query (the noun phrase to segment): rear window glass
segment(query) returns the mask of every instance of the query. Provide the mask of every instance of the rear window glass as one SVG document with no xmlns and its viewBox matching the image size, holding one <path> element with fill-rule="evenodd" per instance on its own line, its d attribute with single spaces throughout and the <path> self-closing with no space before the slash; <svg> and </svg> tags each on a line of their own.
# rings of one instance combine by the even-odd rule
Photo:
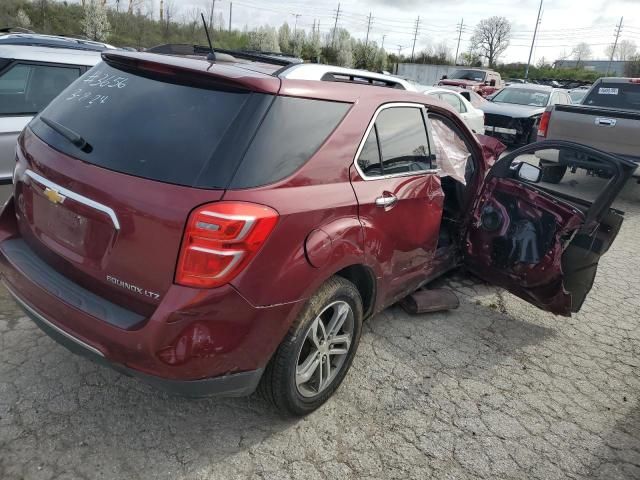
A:
<svg viewBox="0 0 640 480">
<path fill-rule="evenodd" d="M 13 115 L 34 114 L 39 112 L 54 98 L 80 76 L 80 68 L 27 64 L 15 64 L 0 75 L 0 115 Z"/>
<path fill-rule="evenodd" d="M 312 157 L 341 121 L 351 105 L 344 103 L 289 97 L 276 97 L 273 104 L 249 149 L 232 183 L 230 188 L 245 188 L 273 183 L 290 175 Z"/>
<path fill-rule="evenodd" d="M 223 162 L 226 152 L 217 151 L 233 122 L 254 94 L 244 91 L 218 91 L 159 81 L 116 69 L 101 62 L 68 88 L 42 112 L 41 117 L 58 123 L 79 135 L 91 146 L 91 151 L 82 151 L 37 118 L 31 125 L 34 133 L 58 150 L 85 161 L 112 170 L 159 181 L 190 186 L 195 184 L 202 169 L 209 160 L 226 164 L 209 184 L 213 188 L 225 187 L 238 163 Z"/>
<path fill-rule="evenodd" d="M 611 108 L 636 110 L 640 111 L 640 84 L 636 83 L 605 83 L 607 82 L 596 85 L 583 101 L 583 105 Z"/>
</svg>

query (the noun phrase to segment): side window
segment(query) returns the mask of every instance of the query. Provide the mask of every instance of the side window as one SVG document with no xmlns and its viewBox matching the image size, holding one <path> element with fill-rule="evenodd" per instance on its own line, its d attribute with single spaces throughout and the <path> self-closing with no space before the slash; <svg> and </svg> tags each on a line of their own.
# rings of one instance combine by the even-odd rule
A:
<svg viewBox="0 0 640 480">
<path fill-rule="evenodd" d="M 560 103 L 560 100 L 558 92 L 554 92 L 551 97 L 550 101 L 550 105 L 554 105 Z"/>
<path fill-rule="evenodd" d="M 441 96 L 442 99 L 449 104 L 459 113 L 466 113 L 466 108 L 464 105 L 456 95 L 447 93 L 442 93 Z"/>
<path fill-rule="evenodd" d="M 378 138 L 375 125 L 373 126 L 364 144 L 357 161 L 359 167 L 364 174 L 369 177 L 373 177 L 382 176 L 383 174 L 380 157 L 380 153 L 378 143 Z"/>
<path fill-rule="evenodd" d="M 418 172 L 431 169 L 431 158 L 425 123 L 423 118 L 422 109 L 411 107 L 393 107 L 384 110 L 380 113 L 376 121 L 376 126 L 382 159 L 382 168 L 385 175 L 412 172 Z"/>
<path fill-rule="evenodd" d="M 16 64 L 0 75 L 0 115 L 36 114 L 40 111 L 54 98 L 71 83 L 80 76 L 80 68 L 25 64 Z"/>
</svg>

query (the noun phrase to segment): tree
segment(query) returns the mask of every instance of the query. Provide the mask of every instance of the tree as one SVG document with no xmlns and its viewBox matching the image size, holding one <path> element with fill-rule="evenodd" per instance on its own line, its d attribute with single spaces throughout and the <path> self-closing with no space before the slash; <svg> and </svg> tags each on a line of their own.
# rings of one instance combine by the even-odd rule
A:
<svg viewBox="0 0 640 480">
<path fill-rule="evenodd" d="M 478 53 L 472 50 L 467 52 L 463 52 L 460 56 L 463 65 L 467 66 L 478 67 L 482 65 L 481 59 Z"/>
<path fill-rule="evenodd" d="M 260 27 L 254 31 L 249 33 L 249 37 L 248 48 L 253 50 L 278 53 L 280 50 L 276 28 L 264 25 L 264 26 Z"/>
<path fill-rule="evenodd" d="M 615 48 L 615 52 L 613 52 L 614 46 L 613 44 L 608 46 L 605 51 L 607 58 L 611 58 L 613 53 L 613 59 L 620 61 L 628 61 L 635 57 L 637 50 L 637 46 L 634 41 L 626 40 L 621 40 Z"/>
<path fill-rule="evenodd" d="M 84 7 L 84 15 L 82 21 L 82 31 L 90 39 L 98 41 L 106 41 L 109 35 L 110 29 L 110 25 L 107 16 L 107 11 L 105 5 L 99 0 L 87 0 Z"/>
<path fill-rule="evenodd" d="M 20 8 L 17 13 L 16 18 L 16 22 L 17 26 L 27 29 L 31 27 L 31 21 L 29 17 L 26 13 L 22 8 Z"/>
<path fill-rule="evenodd" d="M 289 53 L 291 52 L 291 31 L 289 26 L 287 22 L 286 22 L 281 25 L 278 31 L 278 40 L 280 49 L 282 52 Z"/>
<path fill-rule="evenodd" d="M 447 42 L 443 40 L 434 46 L 434 53 L 436 57 L 439 64 L 450 64 L 450 59 L 453 55 L 451 53 L 451 49 L 447 43 Z"/>
<path fill-rule="evenodd" d="M 505 51 L 509 45 L 511 37 L 511 25 L 509 21 L 506 17 L 494 16 L 487 19 L 483 19 L 476 27 L 473 35 L 470 40 L 473 50 L 477 51 L 482 57 L 486 58 L 490 67 L 494 67 L 498 59 Z"/>
<path fill-rule="evenodd" d="M 577 44 L 574 48 L 572 52 L 572 56 L 576 61 L 576 67 L 579 67 L 581 61 L 587 60 L 591 57 L 592 53 L 591 47 L 587 42 L 582 42 Z"/>
</svg>

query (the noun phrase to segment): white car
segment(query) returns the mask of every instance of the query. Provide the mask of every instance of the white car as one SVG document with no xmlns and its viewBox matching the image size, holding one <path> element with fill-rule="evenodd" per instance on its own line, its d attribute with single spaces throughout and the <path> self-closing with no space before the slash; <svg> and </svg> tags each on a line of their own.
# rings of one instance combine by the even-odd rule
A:
<svg viewBox="0 0 640 480">
<path fill-rule="evenodd" d="M 475 107 L 465 98 L 460 94 L 451 90 L 439 87 L 433 87 L 421 86 L 419 91 L 427 95 L 435 96 L 452 106 L 460 115 L 471 130 L 476 133 L 480 133 L 484 134 L 484 127 L 485 117 L 483 111 Z"/>
<path fill-rule="evenodd" d="M 58 48 L 54 47 L 10 44 L 0 41 L 0 185 L 10 184 L 15 163 L 15 154 L 16 140 L 19 134 L 35 115 L 41 111 L 46 105 L 76 79 L 101 60 L 100 52 L 75 48 Z M 0 40 L 8 40 L 10 36 L 0 36 Z"/>
</svg>

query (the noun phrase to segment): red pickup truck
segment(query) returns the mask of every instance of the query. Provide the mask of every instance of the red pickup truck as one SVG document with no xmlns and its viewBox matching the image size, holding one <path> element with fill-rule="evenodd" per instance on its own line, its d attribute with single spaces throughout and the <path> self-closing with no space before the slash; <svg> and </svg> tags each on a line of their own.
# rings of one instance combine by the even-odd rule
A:
<svg viewBox="0 0 640 480">
<path fill-rule="evenodd" d="M 492 94 L 505 86 L 500 74 L 494 71 L 486 69 L 468 68 L 466 69 L 458 69 L 449 77 L 445 75 L 438 84 L 440 86 L 456 86 L 468 89 L 476 92 L 485 97 Z"/>
</svg>

